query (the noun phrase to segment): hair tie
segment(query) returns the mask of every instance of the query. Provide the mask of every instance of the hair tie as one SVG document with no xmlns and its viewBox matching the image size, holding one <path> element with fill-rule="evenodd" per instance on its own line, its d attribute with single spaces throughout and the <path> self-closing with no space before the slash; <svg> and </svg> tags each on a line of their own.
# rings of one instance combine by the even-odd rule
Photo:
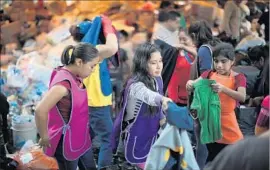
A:
<svg viewBox="0 0 270 170">
<path fill-rule="evenodd" d="M 69 57 L 68 64 L 70 64 L 72 58 L 73 50 L 74 52 L 74 48 L 73 46 L 70 50 L 69 48 L 68 55 Z"/>
</svg>

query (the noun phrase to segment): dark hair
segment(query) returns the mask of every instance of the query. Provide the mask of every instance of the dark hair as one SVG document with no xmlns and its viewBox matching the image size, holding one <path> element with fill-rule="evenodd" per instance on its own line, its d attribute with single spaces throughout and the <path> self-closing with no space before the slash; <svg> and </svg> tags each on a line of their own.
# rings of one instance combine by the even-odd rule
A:
<svg viewBox="0 0 270 170">
<path fill-rule="evenodd" d="M 62 64 L 67 65 L 72 64 L 74 63 L 76 58 L 78 58 L 80 59 L 85 63 L 90 61 L 98 56 L 98 50 L 92 45 L 88 43 L 80 43 L 75 46 L 71 45 L 70 45 L 65 48 L 62 54 L 61 59 Z"/>
<path fill-rule="evenodd" d="M 119 33 L 122 34 L 126 39 L 128 36 L 128 32 L 127 32 L 124 30 L 120 30 Z"/>
<path fill-rule="evenodd" d="M 69 30 L 71 34 L 71 35 L 75 41 L 80 42 L 84 36 L 84 34 L 80 33 L 80 28 L 76 25 L 72 25 L 74 26 L 71 26 Z"/>
<path fill-rule="evenodd" d="M 165 22 L 171 20 L 176 20 L 176 19 L 181 17 L 180 13 L 179 13 L 175 11 L 170 11 L 168 12 L 162 11 L 161 10 L 158 16 L 158 21 L 161 22 Z"/>
<path fill-rule="evenodd" d="M 262 45 L 260 46 L 256 46 L 248 49 L 248 56 L 251 61 L 259 61 L 262 56 L 265 59 L 269 58 L 269 46 L 267 45 L 262 46 Z"/>
<path fill-rule="evenodd" d="M 164 9 L 167 8 L 172 5 L 172 2 L 165 0 L 167 1 L 162 1 L 160 5 L 160 9 Z"/>
<path fill-rule="evenodd" d="M 135 54 L 133 60 L 132 77 L 137 81 L 144 83 L 146 87 L 152 90 L 152 91 L 156 91 L 158 90 L 153 87 L 155 87 L 153 83 L 154 83 L 153 78 L 149 75 L 148 70 L 148 62 L 151 58 L 151 54 L 155 52 L 160 52 L 160 49 L 154 45 L 150 43 L 145 43 L 141 45 L 136 49 Z M 150 106 L 149 109 L 150 109 L 150 113 L 155 113 L 156 109 L 159 109 L 156 107 Z"/>
<path fill-rule="evenodd" d="M 190 36 L 197 41 L 197 47 L 199 47 L 204 44 L 211 44 L 209 45 L 214 46 L 221 42 L 220 40 L 212 35 L 212 31 L 210 26 L 207 21 L 201 20 L 203 21 L 198 21 L 194 23 L 190 26 L 188 31 Z"/>
<path fill-rule="evenodd" d="M 228 58 L 229 60 L 233 60 L 235 59 L 235 55 L 234 48 L 231 44 L 222 42 L 223 43 L 219 43 L 218 46 L 217 44 L 213 50 L 213 58 L 215 58 L 219 56 L 222 56 Z"/>
</svg>

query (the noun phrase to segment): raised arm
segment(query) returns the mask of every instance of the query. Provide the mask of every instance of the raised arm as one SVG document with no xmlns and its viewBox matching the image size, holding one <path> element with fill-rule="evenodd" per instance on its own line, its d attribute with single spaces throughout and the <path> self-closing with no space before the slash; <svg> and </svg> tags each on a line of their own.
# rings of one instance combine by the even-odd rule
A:
<svg viewBox="0 0 270 170">
<path fill-rule="evenodd" d="M 117 36 L 116 36 L 114 27 L 113 27 L 110 19 L 106 16 L 102 16 L 102 26 L 104 35 L 106 40 L 105 44 L 100 44 L 96 46 L 99 52 L 99 56 L 101 59 L 102 60 L 106 58 L 108 58 L 116 54 L 118 50 L 118 43 Z"/>
</svg>

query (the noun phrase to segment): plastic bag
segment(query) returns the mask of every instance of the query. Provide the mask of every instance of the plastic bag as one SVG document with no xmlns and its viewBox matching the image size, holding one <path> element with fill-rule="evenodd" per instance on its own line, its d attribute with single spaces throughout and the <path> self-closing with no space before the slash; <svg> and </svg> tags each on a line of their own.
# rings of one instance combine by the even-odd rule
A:
<svg viewBox="0 0 270 170">
<path fill-rule="evenodd" d="M 11 87 L 23 88 L 27 86 L 28 85 L 28 81 L 26 77 L 23 75 L 22 70 L 17 67 L 14 65 L 10 65 L 7 70 L 7 80 L 6 84 Z"/>
<path fill-rule="evenodd" d="M 47 37 L 49 42 L 52 44 L 55 44 L 53 45 L 60 43 L 71 36 L 69 29 L 70 26 L 61 26 L 59 27 L 58 27 L 53 30 L 49 33 L 48 32 L 48 37 Z"/>
<path fill-rule="evenodd" d="M 19 164 L 17 168 L 17 170 L 55 170 L 59 169 L 58 166 L 57 162 L 54 158 L 46 156 L 40 147 L 34 144 L 30 141 L 27 141 L 21 150 L 13 157 Z"/>
</svg>

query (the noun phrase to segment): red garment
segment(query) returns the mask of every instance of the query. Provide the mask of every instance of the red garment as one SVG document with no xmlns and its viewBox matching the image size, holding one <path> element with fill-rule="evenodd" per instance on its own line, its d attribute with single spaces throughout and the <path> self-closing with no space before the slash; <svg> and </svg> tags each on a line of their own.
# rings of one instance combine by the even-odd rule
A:
<svg viewBox="0 0 270 170">
<path fill-rule="evenodd" d="M 179 55 L 176 62 L 176 65 L 168 86 L 168 97 L 172 99 L 175 103 L 187 105 L 187 100 L 188 94 L 186 90 L 186 84 L 190 77 L 191 64 L 188 62 L 185 56 L 181 56 Z M 189 57 L 193 62 L 194 58 L 189 54 L 188 55 Z"/>
<path fill-rule="evenodd" d="M 69 119 L 71 111 L 72 101 L 71 101 L 72 99 L 70 91 L 71 86 L 70 85 L 69 81 L 63 81 L 58 83 L 57 84 L 57 85 L 61 85 L 65 87 L 69 92 L 69 94 L 68 95 L 63 97 L 57 104 L 58 109 L 63 118 L 66 123 L 70 120 Z M 77 83 L 80 88 L 83 88 L 83 85 L 81 79 L 75 76 L 73 76 Z"/>
<path fill-rule="evenodd" d="M 270 95 L 269 95 L 265 97 L 261 105 L 261 109 L 257 120 L 257 126 L 263 127 L 265 128 L 269 128 L 269 115 L 270 117 L 269 108 L 269 99 Z"/>
</svg>

